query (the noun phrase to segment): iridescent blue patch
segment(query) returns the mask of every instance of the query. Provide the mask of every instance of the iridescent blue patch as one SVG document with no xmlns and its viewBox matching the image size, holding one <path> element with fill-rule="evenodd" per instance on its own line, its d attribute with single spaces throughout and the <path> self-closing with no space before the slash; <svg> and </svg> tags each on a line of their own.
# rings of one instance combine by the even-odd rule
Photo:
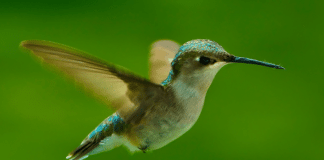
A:
<svg viewBox="0 0 324 160">
<path fill-rule="evenodd" d="M 109 118 L 108 116 L 108 121 L 111 122 L 113 117 L 114 116 L 110 116 Z"/>
<path fill-rule="evenodd" d="M 89 139 L 93 138 L 96 134 L 95 130 L 94 132 L 93 130 L 88 137 Z"/>
<path fill-rule="evenodd" d="M 115 132 L 119 132 L 123 130 L 124 129 L 125 123 L 122 118 L 118 115 L 116 115 L 118 114 L 114 115 L 112 121 L 114 129 Z"/>
<path fill-rule="evenodd" d="M 102 123 L 89 135 L 89 138 L 91 138 L 97 134 L 101 135 L 99 134 L 103 133 L 101 132 L 107 130 L 109 127 L 109 125 Z"/>
<path fill-rule="evenodd" d="M 98 134 L 100 135 L 103 131 L 107 131 L 109 128 L 109 124 L 108 124 L 104 122 L 103 122 L 97 126 L 90 134 L 89 137 L 90 139 L 94 137 L 94 136 Z M 113 116 L 109 116 L 111 117 L 108 117 L 108 121 L 111 121 Z"/>
<path fill-rule="evenodd" d="M 173 71 L 171 68 L 171 70 L 167 78 L 167 79 L 164 80 L 161 84 L 162 86 L 166 86 L 172 79 L 173 75 Z"/>
</svg>

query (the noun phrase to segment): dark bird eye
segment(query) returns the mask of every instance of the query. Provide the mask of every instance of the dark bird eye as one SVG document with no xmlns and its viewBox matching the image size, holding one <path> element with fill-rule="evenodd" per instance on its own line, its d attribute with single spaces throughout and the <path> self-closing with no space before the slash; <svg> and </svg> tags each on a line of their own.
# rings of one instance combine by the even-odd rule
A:
<svg viewBox="0 0 324 160">
<path fill-rule="evenodd" d="M 199 60 L 200 63 L 204 65 L 206 65 L 210 63 L 211 61 L 211 59 L 207 57 L 201 56 Z"/>
</svg>

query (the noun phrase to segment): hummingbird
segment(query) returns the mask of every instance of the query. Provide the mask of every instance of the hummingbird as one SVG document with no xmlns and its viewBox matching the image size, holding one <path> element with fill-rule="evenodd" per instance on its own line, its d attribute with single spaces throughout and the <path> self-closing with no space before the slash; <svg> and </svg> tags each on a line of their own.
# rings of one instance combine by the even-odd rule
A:
<svg viewBox="0 0 324 160">
<path fill-rule="evenodd" d="M 87 158 L 88 156 L 113 149 L 122 145 L 126 146 L 131 152 L 140 151 L 144 152 L 158 149 L 164 146 L 178 138 L 190 129 L 194 125 L 201 113 L 208 88 L 210 87 L 217 72 L 224 66 L 231 63 L 239 63 L 254 64 L 279 69 L 285 69 L 278 65 L 247 58 L 235 56 L 225 51 L 224 48 L 214 41 L 206 39 L 197 39 L 186 42 L 181 46 L 176 42 L 168 40 L 161 40 L 154 43 L 151 48 L 150 61 L 150 73 L 149 80 L 134 74 L 128 70 L 119 66 L 108 63 L 84 52 L 65 45 L 47 41 L 37 40 L 29 40 L 21 42 L 20 46 L 39 58 L 44 62 L 56 68 L 82 86 L 87 91 L 107 105 L 112 107 L 116 112 L 105 119 L 92 131 L 86 137 L 77 148 L 70 153 L 66 158 L 72 160 L 81 160 Z"/>
</svg>

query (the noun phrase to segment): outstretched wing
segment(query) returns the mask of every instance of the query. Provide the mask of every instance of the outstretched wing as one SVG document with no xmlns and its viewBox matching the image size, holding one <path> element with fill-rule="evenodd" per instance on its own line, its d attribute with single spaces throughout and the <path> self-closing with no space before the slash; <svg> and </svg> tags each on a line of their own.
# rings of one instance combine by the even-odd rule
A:
<svg viewBox="0 0 324 160">
<path fill-rule="evenodd" d="M 148 96 L 144 94 L 149 90 L 151 95 L 159 91 L 162 87 L 127 71 L 111 64 L 106 63 L 94 57 L 87 55 L 83 52 L 67 46 L 47 41 L 31 40 L 21 42 L 21 47 L 28 49 L 35 55 L 40 58 L 45 62 L 53 66 L 58 69 L 69 77 L 73 78 L 76 82 L 82 85 L 86 90 L 91 92 L 96 97 L 103 101 L 105 103 L 112 106 L 117 110 L 125 114 L 130 111 L 133 112 L 136 110 L 135 105 L 138 101 L 138 97 L 144 99 Z"/>
<path fill-rule="evenodd" d="M 159 84 L 163 82 L 168 76 L 169 73 L 171 69 L 171 63 L 177 52 L 180 46 L 179 44 L 173 41 L 169 40 L 161 40 L 154 43 L 153 44 L 151 49 L 149 62 L 150 64 L 150 71 L 149 69 L 150 80 L 155 83 Z"/>
</svg>

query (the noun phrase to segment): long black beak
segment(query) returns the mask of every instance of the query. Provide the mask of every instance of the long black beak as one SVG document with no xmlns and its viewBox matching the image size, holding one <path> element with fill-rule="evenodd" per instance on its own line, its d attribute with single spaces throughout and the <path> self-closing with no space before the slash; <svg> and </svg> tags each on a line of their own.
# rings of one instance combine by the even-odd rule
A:
<svg viewBox="0 0 324 160">
<path fill-rule="evenodd" d="M 278 65 L 273 64 L 269 63 L 256 60 L 247 58 L 234 56 L 234 58 L 229 62 L 240 63 L 253 64 L 260 65 L 273 68 L 278 69 L 285 69 L 285 68 Z"/>
</svg>

